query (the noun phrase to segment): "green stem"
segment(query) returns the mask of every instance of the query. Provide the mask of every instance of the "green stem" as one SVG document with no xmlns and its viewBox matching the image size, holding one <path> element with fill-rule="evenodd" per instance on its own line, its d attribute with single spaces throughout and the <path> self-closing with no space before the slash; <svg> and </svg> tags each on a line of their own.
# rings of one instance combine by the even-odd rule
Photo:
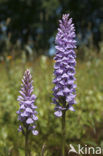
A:
<svg viewBox="0 0 103 156">
<path fill-rule="evenodd" d="M 66 111 L 64 109 L 62 117 L 62 156 L 65 156 L 65 137 L 66 133 L 65 132 L 66 128 L 65 125 L 66 127 L 65 123 L 65 119 Z"/>
<path fill-rule="evenodd" d="M 29 149 L 28 144 L 29 146 L 28 141 L 28 128 L 26 128 L 25 139 L 25 156 L 29 156 Z"/>
</svg>

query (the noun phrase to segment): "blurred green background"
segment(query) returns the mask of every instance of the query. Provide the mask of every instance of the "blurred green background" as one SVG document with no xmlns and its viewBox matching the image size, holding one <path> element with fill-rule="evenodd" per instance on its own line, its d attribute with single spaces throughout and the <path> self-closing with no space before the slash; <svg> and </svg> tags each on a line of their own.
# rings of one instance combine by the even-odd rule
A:
<svg viewBox="0 0 103 156">
<path fill-rule="evenodd" d="M 37 127 L 39 131 L 39 136 L 30 136 L 31 156 L 40 156 L 43 150 L 44 156 L 60 156 L 61 152 L 61 119 L 56 118 L 54 115 L 54 105 L 52 105 L 52 90 L 53 86 L 52 82 L 53 78 L 53 67 L 54 63 L 53 58 L 55 54 L 55 48 L 54 43 L 58 25 L 58 21 L 61 17 L 63 13 L 70 13 L 76 28 L 77 39 L 77 64 L 76 68 L 77 98 L 76 96 L 77 105 L 75 105 L 75 112 L 67 111 L 66 124 L 66 151 L 68 156 L 69 145 L 70 143 L 77 147 L 77 144 L 92 146 L 99 146 L 103 147 L 103 21 L 102 17 L 103 13 L 103 0 L 30 0 L 0 0 L 0 156 L 24 156 L 24 137 L 18 131 L 17 111 L 19 107 L 17 100 L 20 88 L 22 76 L 26 68 L 30 68 L 31 70 L 34 82 L 34 92 L 38 98 L 37 99 L 36 103 L 38 107 L 38 118 Z"/>
</svg>

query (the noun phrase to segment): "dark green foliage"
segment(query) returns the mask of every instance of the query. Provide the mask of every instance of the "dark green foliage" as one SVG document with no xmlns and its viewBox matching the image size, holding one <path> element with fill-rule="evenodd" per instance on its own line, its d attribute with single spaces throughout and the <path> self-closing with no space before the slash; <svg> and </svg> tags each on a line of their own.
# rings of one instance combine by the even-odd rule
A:
<svg viewBox="0 0 103 156">
<path fill-rule="evenodd" d="M 80 42 L 84 42 L 81 44 L 88 44 L 88 27 L 91 34 L 93 34 L 93 40 L 95 43 L 95 45 L 98 45 L 98 41 L 100 41 L 102 36 L 100 33 L 100 26 L 102 22 L 102 17 L 103 11 L 102 4 L 102 0 L 75 0 L 77 1 L 71 0 L 1 0 L 0 3 L 0 22 L 5 21 L 9 18 L 10 22 L 7 26 L 7 35 L 9 32 L 11 36 L 10 39 L 11 43 L 15 44 L 17 40 L 20 39 L 22 40 L 22 47 L 23 47 L 25 43 L 26 45 L 31 36 L 32 37 L 34 41 L 34 48 L 37 50 L 35 51 L 40 53 L 40 48 L 43 48 L 45 53 L 45 49 L 48 49 L 50 46 L 48 41 L 50 37 L 55 36 L 56 31 L 58 22 L 58 20 L 64 12 L 65 13 L 70 13 L 74 20 L 74 22 L 76 26 L 77 33 L 82 33 L 82 38 Z"/>
</svg>

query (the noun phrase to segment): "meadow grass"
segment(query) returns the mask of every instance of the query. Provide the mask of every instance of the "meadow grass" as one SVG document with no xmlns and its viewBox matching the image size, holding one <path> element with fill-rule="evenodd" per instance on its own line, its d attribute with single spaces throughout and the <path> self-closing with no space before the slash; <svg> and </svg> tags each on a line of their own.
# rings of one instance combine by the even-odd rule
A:
<svg viewBox="0 0 103 156">
<path fill-rule="evenodd" d="M 53 78 L 53 64 L 54 64 L 53 60 L 43 56 L 38 58 L 34 61 L 25 63 L 20 59 L 14 60 L 16 61 L 11 60 L 7 63 L 4 62 L 0 64 L 0 128 L 0 156 L 19 156 L 24 155 L 24 139 L 20 133 L 18 133 L 17 129 L 19 124 L 17 120 L 16 112 L 19 106 L 17 100 L 17 96 L 19 95 L 19 91 L 21 83 L 21 79 L 25 69 L 30 67 L 34 82 L 33 84 L 34 86 L 34 92 L 38 98 L 36 103 L 38 107 L 38 115 L 39 119 L 38 122 L 37 127 L 39 131 L 39 136 L 31 136 L 31 147 L 33 156 L 40 156 L 41 150 L 44 150 L 44 156 L 60 156 L 61 150 L 61 120 L 54 116 L 54 105 L 50 103 L 52 103 L 52 90 L 53 86 L 52 82 Z M 75 105 L 75 112 L 67 111 L 66 123 L 67 127 L 66 128 L 66 139 L 67 137 L 66 144 L 66 150 L 68 151 L 70 142 L 75 146 L 79 143 L 80 144 L 86 144 L 95 146 L 99 145 L 103 146 L 103 133 L 102 135 L 103 127 L 103 122 L 102 118 L 103 114 L 103 109 L 102 105 L 103 101 L 103 63 L 102 59 L 95 58 L 91 61 L 85 62 L 78 61 L 76 68 L 77 88 L 77 98 L 76 96 L 77 105 Z"/>
</svg>

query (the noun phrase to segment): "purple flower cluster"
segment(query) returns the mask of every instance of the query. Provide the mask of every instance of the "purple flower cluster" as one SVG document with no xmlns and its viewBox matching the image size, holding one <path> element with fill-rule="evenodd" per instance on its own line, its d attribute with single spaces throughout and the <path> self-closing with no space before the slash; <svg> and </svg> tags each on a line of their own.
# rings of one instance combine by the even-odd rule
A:
<svg viewBox="0 0 103 156">
<path fill-rule="evenodd" d="M 53 99 L 53 103 L 56 104 L 55 110 L 57 111 L 54 114 L 58 117 L 62 116 L 62 111 L 70 110 L 74 111 L 73 104 L 75 104 L 75 92 L 76 84 L 74 84 L 75 79 L 74 74 L 75 76 L 75 71 L 76 59 L 75 61 L 76 55 L 74 49 L 75 47 L 76 49 L 75 32 L 74 24 L 72 24 L 72 18 L 69 18 L 69 14 L 64 14 L 62 18 L 63 19 L 59 21 L 59 25 L 58 32 L 56 36 L 56 41 L 55 39 L 56 47 L 55 45 L 56 51 L 56 55 L 54 59 L 55 60 L 54 71 L 55 78 L 53 81 L 53 82 L 55 85 L 53 91 L 54 98 Z"/>
<path fill-rule="evenodd" d="M 36 97 L 33 93 L 32 95 L 33 90 L 32 81 L 33 83 L 32 78 L 32 77 L 30 73 L 30 70 L 27 69 L 24 74 L 22 81 L 20 94 L 22 95 L 17 97 L 19 98 L 17 99 L 19 102 L 20 107 L 18 111 L 17 112 L 18 116 L 18 120 L 23 124 L 19 126 L 19 131 L 25 132 L 24 131 L 25 127 L 28 131 L 32 131 L 33 135 L 37 135 L 38 133 L 38 131 L 34 129 L 36 128 L 35 121 L 38 120 L 38 117 L 36 116 L 37 112 L 35 109 L 38 107 L 34 105 L 35 99 L 36 101 Z"/>
</svg>

